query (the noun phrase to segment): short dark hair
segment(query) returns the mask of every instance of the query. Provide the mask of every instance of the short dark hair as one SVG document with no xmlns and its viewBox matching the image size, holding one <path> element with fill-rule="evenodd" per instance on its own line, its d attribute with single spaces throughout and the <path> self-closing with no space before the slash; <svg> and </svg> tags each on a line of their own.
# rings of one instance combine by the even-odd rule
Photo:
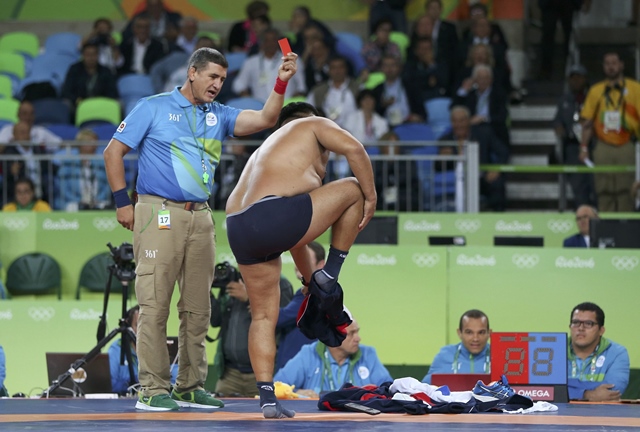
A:
<svg viewBox="0 0 640 432">
<path fill-rule="evenodd" d="M 463 329 L 463 320 L 466 316 L 469 319 L 479 319 L 486 318 L 487 328 L 488 329 L 490 328 L 489 323 L 489 319 L 487 315 L 483 312 L 481 310 L 475 309 L 471 309 L 462 314 L 459 321 L 459 330 L 462 331 Z"/>
<path fill-rule="evenodd" d="M 310 9 L 306 6 L 298 6 L 294 8 L 294 11 L 297 11 L 301 13 L 307 17 L 307 19 L 311 18 L 311 14 Z"/>
<path fill-rule="evenodd" d="M 356 100 L 357 106 L 359 106 L 363 99 L 367 97 L 370 97 L 374 99 L 375 102 L 376 98 L 375 95 L 373 91 L 369 89 L 362 89 L 358 94 Z"/>
<path fill-rule="evenodd" d="M 443 5 L 442 0 L 429 0 L 425 3 L 425 7 L 427 7 L 432 3 L 437 3 L 442 9 Z"/>
<path fill-rule="evenodd" d="M 133 318 L 136 312 L 138 312 L 140 308 L 139 305 L 136 305 L 127 310 L 125 319 L 126 323 L 130 326 L 132 325 Z"/>
<path fill-rule="evenodd" d="M 612 55 L 617 57 L 619 61 L 624 62 L 622 57 L 619 52 L 613 50 L 609 50 L 603 54 L 603 61 L 607 56 L 611 56 Z"/>
<path fill-rule="evenodd" d="M 323 246 L 319 243 L 315 241 L 313 241 L 308 244 L 308 246 L 313 252 L 315 256 L 316 262 L 316 264 L 325 259 L 325 250 Z"/>
<path fill-rule="evenodd" d="M 95 29 L 99 24 L 104 23 L 108 25 L 110 29 L 113 29 L 113 24 L 111 20 L 107 18 L 103 17 L 96 19 L 93 24 L 93 28 Z"/>
<path fill-rule="evenodd" d="M 471 12 L 476 9 L 482 10 L 481 11 L 485 14 L 483 15 L 488 16 L 488 9 L 486 5 L 482 3 L 478 2 L 479 3 L 475 3 L 469 6 L 469 11 Z"/>
<path fill-rule="evenodd" d="M 262 15 L 269 12 L 270 7 L 268 3 L 264 1 L 257 0 L 251 2 L 247 4 L 245 11 L 248 18 L 251 19 L 255 18 L 260 15 Z"/>
<path fill-rule="evenodd" d="M 393 31 L 394 25 L 393 27 L 393 22 L 390 18 L 386 17 L 383 17 L 377 21 L 374 28 L 374 32 L 376 32 L 379 28 L 380 26 L 384 24 L 388 24 L 391 25 Z"/>
<path fill-rule="evenodd" d="M 16 189 L 19 184 L 25 184 L 29 186 L 32 192 L 35 192 L 35 187 L 34 183 L 30 178 L 26 177 L 21 177 L 15 181 L 14 186 Z"/>
<path fill-rule="evenodd" d="M 205 68 L 208 63 L 212 63 L 217 64 L 221 66 L 226 69 L 228 68 L 228 63 L 225 57 L 218 50 L 211 48 L 204 47 L 198 49 L 194 51 L 189 60 L 188 69 L 193 67 L 197 70 Z"/>
<path fill-rule="evenodd" d="M 572 309 L 570 316 L 570 322 L 572 319 L 575 311 L 580 311 L 595 312 L 596 316 L 596 321 L 600 327 L 604 326 L 605 322 L 605 314 L 603 310 L 599 306 L 594 303 L 590 302 L 584 302 L 579 304 Z"/>
<path fill-rule="evenodd" d="M 89 41 L 85 43 L 84 43 L 81 48 L 81 52 L 85 52 L 83 51 L 87 48 L 94 48 L 97 50 L 99 50 L 99 44 L 93 41 Z"/>
<path fill-rule="evenodd" d="M 276 123 L 275 130 L 279 129 L 288 119 L 294 119 L 306 117 L 310 115 L 320 116 L 319 112 L 314 106 L 305 102 L 292 102 L 283 107 Z"/>
</svg>

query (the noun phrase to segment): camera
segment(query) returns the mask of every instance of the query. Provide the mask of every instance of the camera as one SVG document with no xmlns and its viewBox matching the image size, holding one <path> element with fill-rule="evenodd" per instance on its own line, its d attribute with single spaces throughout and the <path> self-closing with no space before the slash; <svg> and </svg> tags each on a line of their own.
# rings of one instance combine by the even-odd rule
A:
<svg viewBox="0 0 640 432">
<path fill-rule="evenodd" d="M 115 264 L 116 276 L 120 281 L 131 281 L 135 279 L 135 265 L 133 262 L 134 257 L 133 246 L 129 243 L 125 242 L 116 248 L 110 243 L 106 244 L 109 248 L 111 256 Z"/>
<path fill-rule="evenodd" d="M 227 284 L 231 282 L 239 281 L 240 277 L 240 272 L 227 261 L 225 261 L 220 263 L 215 266 L 214 275 L 214 279 L 211 287 L 215 287 L 223 289 L 226 288 Z"/>
</svg>

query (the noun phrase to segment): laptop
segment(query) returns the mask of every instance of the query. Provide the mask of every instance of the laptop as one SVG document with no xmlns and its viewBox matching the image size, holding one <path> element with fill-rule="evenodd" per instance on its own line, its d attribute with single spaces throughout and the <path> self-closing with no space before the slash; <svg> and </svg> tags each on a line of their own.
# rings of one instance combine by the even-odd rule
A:
<svg viewBox="0 0 640 432">
<path fill-rule="evenodd" d="M 66 396 L 70 397 L 77 393 L 85 394 L 96 393 L 111 393 L 111 379 L 109 359 L 108 354 L 102 353 L 93 358 L 90 362 L 82 366 L 73 376 L 66 379 L 58 388 L 51 392 L 50 396 Z M 46 356 L 47 370 L 49 383 L 53 383 L 61 375 L 66 373 L 74 362 L 86 355 L 85 353 L 53 353 L 47 352 Z"/>
<path fill-rule="evenodd" d="M 491 382 L 490 374 L 461 373 L 459 374 L 433 374 L 431 377 L 431 384 L 437 386 L 448 386 L 451 391 L 471 391 L 479 380 L 487 384 Z"/>
</svg>

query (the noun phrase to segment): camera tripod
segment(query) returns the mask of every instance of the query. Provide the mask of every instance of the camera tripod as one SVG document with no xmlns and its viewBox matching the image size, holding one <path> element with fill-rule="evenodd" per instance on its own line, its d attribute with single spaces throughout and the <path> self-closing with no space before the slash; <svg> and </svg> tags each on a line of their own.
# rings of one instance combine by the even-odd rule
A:
<svg viewBox="0 0 640 432">
<path fill-rule="evenodd" d="M 74 397 L 82 395 L 82 390 L 73 382 L 74 389 L 69 389 L 61 386 L 81 368 L 90 362 L 100 353 L 103 348 L 119 334 L 121 335 L 121 345 L 120 364 L 124 365 L 125 357 L 128 365 L 129 379 L 129 386 L 136 383 L 133 365 L 131 347 L 136 341 L 136 335 L 127 320 L 127 302 L 129 295 L 129 282 L 135 278 L 133 262 L 124 262 L 121 266 L 116 258 L 116 262 L 108 267 L 109 274 L 104 293 L 103 311 L 97 332 L 98 344 L 85 355 L 72 363 L 67 371 L 56 378 L 46 390 L 41 394 L 41 398 L 49 398 L 52 392 L 59 388 L 70 391 Z M 107 309 L 112 279 L 114 274 L 122 285 L 122 303 L 121 316 L 119 320 L 119 326 L 105 336 Z M 114 249 L 109 242 L 108 245 L 114 257 Z"/>
</svg>

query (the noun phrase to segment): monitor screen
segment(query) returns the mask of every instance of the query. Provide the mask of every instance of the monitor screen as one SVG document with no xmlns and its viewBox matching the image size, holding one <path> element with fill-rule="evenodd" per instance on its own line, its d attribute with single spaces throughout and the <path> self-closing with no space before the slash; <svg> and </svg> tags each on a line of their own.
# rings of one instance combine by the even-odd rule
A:
<svg viewBox="0 0 640 432">
<path fill-rule="evenodd" d="M 541 236 L 494 236 L 494 246 L 523 246 L 544 247 L 544 238 Z"/>
<path fill-rule="evenodd" d="M 389 244 L 398 245 L 398 227 L 397 216 L 374 216 L 363 230 L 358 235 L 355 240 L 354 244 Z"/>
<path fill-rule="evenodd" d="M 629 249 L 640 248 L 640 219 L 590 219 L 590 247 L 595 248 L 627 248 Z"/>
</svg>

